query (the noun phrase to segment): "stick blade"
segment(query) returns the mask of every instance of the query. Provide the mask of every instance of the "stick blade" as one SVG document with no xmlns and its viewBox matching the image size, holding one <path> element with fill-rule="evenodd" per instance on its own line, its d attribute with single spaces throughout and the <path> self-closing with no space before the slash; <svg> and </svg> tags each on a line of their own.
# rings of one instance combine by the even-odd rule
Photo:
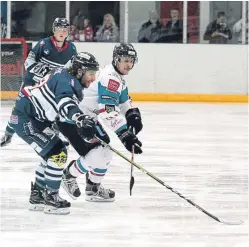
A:
<svg viewBox="0 0 249 247">
<path fill-rule="evenodd" d="M 224 220 L 218 220 L 222 223 L 228 225 L 240 225 L 244 223 L 244 221 L 242 220 L 228 220 L 230 221 Z"/>
</svg>

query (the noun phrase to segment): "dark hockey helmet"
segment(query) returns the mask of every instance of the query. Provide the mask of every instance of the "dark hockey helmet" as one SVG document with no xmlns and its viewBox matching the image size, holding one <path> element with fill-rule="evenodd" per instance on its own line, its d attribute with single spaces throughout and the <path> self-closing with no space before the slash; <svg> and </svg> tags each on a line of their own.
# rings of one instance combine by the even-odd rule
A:
<svg viewBox="0 0 249 247">
<path fill-rule="evenodd" d="M 137 64 L 138 59 L 136 50 L 135 49 L 132 44 L 128 43 L 120 43 L 114 47 L 113 54 L 113 60 L 112 62 L 114 66 L 117 66 L 117 62 L 119 62 L 121 57 L 128 57 L 133 59 L 135 65 L 136 62 Z"/>
<path fill-rule="evenodd" d="M 98 71 L 99 69 L 99 64 L 96 59 L 93 55 L 87 52 L 81 52 L 76 55 L 72 57 L 72 74 L 77 76 L 79 69 L 83 71 L 83 76 L 85 72 L 90 70 L 93 71 Z"/>
<path fill-rule="evenodd" d="M 52 27 L 53 32 L 55 32 L 55 29 L 58 28 L 67 28 L 68 28 L 68 30 L 70 25 L 67 19 L 65 18 L 59 18 L 57 17 L 54 21 Z"/>
</svg>

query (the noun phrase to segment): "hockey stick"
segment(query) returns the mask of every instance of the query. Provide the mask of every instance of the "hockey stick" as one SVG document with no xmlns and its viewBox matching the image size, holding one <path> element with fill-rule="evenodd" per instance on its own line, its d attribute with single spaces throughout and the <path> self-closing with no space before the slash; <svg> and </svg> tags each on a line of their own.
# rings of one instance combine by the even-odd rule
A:
<svg viewBox="0 0 249 247">
<path fill-rule="evenodd" d="M 131 170 L 130 185 L 130 196 L 132 196 L 132 189 L 134 185 L 135 181 L 133 174 L 133 171 L 134 167 L 132 163 L 131 165 Z M 132 147 L 131 161 L 134 162 L 134 144 Z M 133 129 L 131 129 L 134 134 L 135 130 Z"/>
<path fill-rule="evenodd" d="M 119 156 L 121 157 L 134 166 L 152 178 L 165 187 L 189 203 L 196 208 L 210 217 L 216 221 L 217 221 L 224 224 L 231 225 L 239 225 L 245 223 L 241 220 L 229 221 L 219 219 L 219 218 L 210 213 L 200 206 L 189 199 L 185 197 L 180 193 L 174 189 L 170 186 L 165 184 L 164 182 L 148 171 L 139 165 L 134 162 L 135 161 L 130 160 L 121 153 L 97 137 L 96 137 L 101 143 L 103 145 L 107 147 Z"/>
</svg>

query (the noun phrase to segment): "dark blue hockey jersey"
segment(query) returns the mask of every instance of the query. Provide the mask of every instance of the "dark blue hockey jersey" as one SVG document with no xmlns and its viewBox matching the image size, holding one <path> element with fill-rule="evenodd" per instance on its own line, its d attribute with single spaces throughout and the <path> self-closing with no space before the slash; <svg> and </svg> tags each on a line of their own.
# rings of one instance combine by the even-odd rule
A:
<svg viewBox="0 0 249 247">
<path fill-rule="evenodd" d="M 32 118 L 35 118 L 40 121 L 47 121 L 54 122 L 58 114 L 67 122 L 73 123 L 72 116 L 76 113 L 82 113 L 78 107 L 79 101 L 81 101 L 83 96 L 82 93 L 83 87 L 77 78 L 73 76 L 69 73 L 67 69 L 58 68 L 54 71 L 46 75 L 40 82 L 40 83 L 34 86 L 27 86 L 22 89 L 18 97 L 15 105 L 15 109 L 24 114 Z"/>
<path fill-rule="evenodd" d="M 25 62 L 26 74 L 24 80 L 24 86 L 29 85 L 34 85 L 39 82 L 39 80 L 45 76 L 48 71 L 48 65 L 50 69 L 59 67 L 63 67 L 71 58 L 73 55 L 77 54 L 77 51 L 75 45 L 69 41 L 65 41 L 65 42 L 62 48 L 57 47 L 56 43 L 53 36 L 46 38 L 39 41 L 29 54 Z"/>
</svg>

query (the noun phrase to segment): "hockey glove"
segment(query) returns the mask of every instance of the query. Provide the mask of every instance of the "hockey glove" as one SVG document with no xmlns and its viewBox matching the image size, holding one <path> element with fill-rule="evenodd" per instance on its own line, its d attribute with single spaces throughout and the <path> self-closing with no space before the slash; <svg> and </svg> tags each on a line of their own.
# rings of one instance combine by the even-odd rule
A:
<svg viewBox="0 0 249 247">
<path fill-rule="evenodd" d="M 91 117 L 87 115 L 79 114 L 78 113 L 73 116 L 72 120 L 75 121 L 76 125 L 78 128 L 78 132 L 79 134 L 83 139 L 88 138 L 88 139 L 92 139 L 96 133 L 95 122 Z"/>
<path fill-rule="evenodd" d="M 96 136 L 103 141 L 108 144 L 110 143 L 110 139 L 107 133 L 99 122 L 97 122 L 96 125 L 97 133 L 96 131 Z"/>
<path fill-rule="evenodd" d="M 135 129 L 135 133 L 136 135 L 142 130 L 143 126 L 140 112 L 138 108 L 132 108 L 128 110 L 125 115 L 127 123 L 128 129 L 133 128 L 131 129 Z"/>
<path fill-rule="evenodd" d="M 136 154 L 140 154 L 142 153 L 142 149 L 141 148 L 142 144 L 134 134 L 132 133 L 127 129 L 125 130 L 121 130 L 118 134 L 118 136 L 121 141 L 128 151 L 132 152 L 132 147 L 134 144 L 134 153 Z"/>
<path fill-rule="evenodd" d="M 12 139 L 12 135 L 11 135 L 6 132 L 5 133 L 3 137 L 2 135 L 1 142 L 1 147 L 7 146 L 11 141 Z"/>
</svg>

